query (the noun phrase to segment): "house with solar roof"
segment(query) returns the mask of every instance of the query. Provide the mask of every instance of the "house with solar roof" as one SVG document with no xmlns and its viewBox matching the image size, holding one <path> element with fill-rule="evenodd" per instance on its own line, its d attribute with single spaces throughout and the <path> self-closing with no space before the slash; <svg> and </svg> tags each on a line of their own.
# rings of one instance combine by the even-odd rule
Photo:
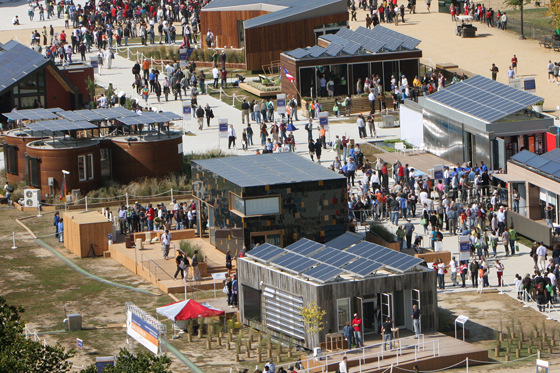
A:
<svg viewBox="0 0 560 373">
<path fill-rule="evenodd" d="M 327 79 L 332 78 L 335 84 L 334 96 L 355 94 L 356 82 L 361 78 L 363 83 L 366 77 L 376 74 L 380 76 L 385 91 L 391 91 L 391 77 L 394 76 L 398 81 L 400 76 L 405 75 L 410 83 L 419 73 L 419 60 L 422 56 L 422 52 L 418 47 L 420 40 L 379 25 L 371 29 L 359 27 L 355 30 L 344 28 L 333 34 L 326 34 L 319 37 L 315 45 L 284 51 L 280 56 L 280 63 L 296 80 L 292 84 L 283 72 L 282 77 L 282 88 L 285 93 L 300 97 L 316 97 L 321 76 L 325 74 Z"/>
<path fill-rule="evenodd" d="M 232 254 L 241 250 L 244 246 L 249 249 L 258 244 L 268 243 L 282 247 L 290 244 L 304 237 L 322 242 L 333 238 L 347 231 L 348 211 L 346 200 L 347 186 L 345 177 L 295 153 L 288 152 L 198 160 L 193 160 L 192 165 L 193 193 L 207 208 L 210 243 L 223 252 L 231 250 Z"/>
<path fill-rule="evenodd" d="M 538 154 L 544 153 L 549 146 L 556 147 L 556 141 L 554 135 L 552 140 L 547 134 L 549 128 L 554 127 L 554 117 L 533 111 L 532 105 L 541 102 L 543 98 L 482 76 L 476 75 L 427 96 L 419 97 L 418 104 L 406 99 L 400 110 L 401 122 L 401 138 L 416 146 L 422 147 L 434 154 L 454 163 L 472 162 L 479 165 L 481 161 L 494 170 L 505 168 L 508 159 L 522 150 L 526 150 Z"/>
<path fill-rule="evenodd" d="M 554 149 L 542 154 L 536 154 L 527 150 L 523 150 L 511 157 L 508 161 L 506 174 L 496 175 L 502 180 L 508 182 L 508 204 L 511 208 L 509 209 L 506 217 L 508 226 L 513 226 L 517 232 L 536 241 L 541 241 L 546 245 L 550 247 L 555 244 L 560 244 L 560 149 Z M 512 196 L 514 188 L 519 194 L 519 205 L 514 212 Z M 552 207 L 549 213 L 550 225 L 546 221 L 548 204 Z M 550 142 L 554 140 L 551 135 Z"/>
<path fill-rule="evenodd" d="M 59 66 L 43 55 L 16 41 L 13 40 L 0 45 L 0 113 L 10 111 L 16 105 L 21 109 L 27 109 L 39 107 L 58 107 L 64 109 L 79 109 L 81 102 L 86 100 L 88 95 L 85 80 L 89 77 L 93 80 L 93 68 L 80 62 L 65 67 Z M 1 122 L 5 123 L 7 119 L 3 118 Z"/>
<path fill-rule="evenodd" d="M 287 50 L 314 45 L 318 37 L 327 33 L 336 33 L 339 29 L 347 27 L 349 18 L 346 0 L 213 0 L 201 10 L 200 15 L 201 33 L 205 36 L 209 28 L 215 34 L 215 48 L 244 48 L 247 70 L 254 71 L 261 71 L 265 65 L 278 61 L 280 53 Z M 202 43 L 205 48 L 207 43 Z"/>
<path fill-rule="evenodd" d="M 437 329 L 438 324 L 436 274 L 432 269 L 427 268 L 423 260 L 364 240 L 363 235 L 348 232 L 323 244 L 304 238 L 284 247 L 265 243 L 247 252 L 246 257 L 238 259 L 239 305 L 242 322 L 284 340 L 288 340 L 296 345 L 311 349 L 324 343 L 326 334 L 341 333 L 346 322 L 351 321 L 356 312 L 362 320 L 363 340 L 380 338 L 380 318 L 392 317 L 395 327 L 402 329 L 401 337 L 407 334 L 404 330 L 413 330 L 410 314 L 414 303 L 422 310 L 421 328 L 423 333 Z M 327 313 L 323 319 L 325 329 L 316 333 L 306 331 L 299 310 L 315 301 Z"/>
<path fill-rule="evenodd" d="M 123 184 L 145 177 L 161 177 L 180 170 L 183 157 L 181 132 L 170 130 L 170 121 L 183 119 L 180 115 L 170 112 L 145 112 L 141 115 L 123 107 L 115 107 L 108 109 L 102 109 L 65 111 L 59 108 L 18 110 L 13 112 L 6 112 L 2 115 L 13 123 L 21 123 L 18 128 L 5 132 L 3 141 L 4 163 L 8 182 L 13 183 L 25 182 L 28 187 L 40 189 L 40 197 L 47 196 L 46 200 L 52 203 L 52 199 L 60 195 L 64 189 L 76 198 L 102 186 L 107 182 L 116 181 Z M 64 176 L 62 170 L 70 172 Z"/>
</svg>

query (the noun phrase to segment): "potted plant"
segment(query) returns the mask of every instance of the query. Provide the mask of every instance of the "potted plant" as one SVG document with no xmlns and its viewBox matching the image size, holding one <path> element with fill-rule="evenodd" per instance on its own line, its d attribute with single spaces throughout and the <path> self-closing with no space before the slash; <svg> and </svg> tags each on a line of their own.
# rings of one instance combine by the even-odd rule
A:
<svg viewBox="0 0 560 373">
<path fill-rule="evenodd" d="M 543 109 L 544 101 L 540 101 L 532 105 L 533 112 L 534 111 L 538 113 L 542 113 L 543 111 Z"/>
</svg>

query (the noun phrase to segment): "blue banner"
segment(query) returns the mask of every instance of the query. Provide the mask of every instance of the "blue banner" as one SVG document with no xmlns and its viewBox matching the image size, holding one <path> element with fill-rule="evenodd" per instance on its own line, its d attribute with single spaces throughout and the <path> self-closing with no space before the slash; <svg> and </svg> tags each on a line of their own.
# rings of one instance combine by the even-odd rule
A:
<svg viewBox="0 0 560 373">
<path fill-rule="evenodd" d="M 188 115 L 192 114 L 191 113 L 191 107 L 189 106 L 184 106 L 183 109 L 183 114 Z"/>
<path fill-rule="evenodd" d="M 319 118 L 319 121 L 320 125 L 327 126 L 328 124 L 328 118 L 326 117 L 322 118 Z"/>
<path fill-rule="evenodd" d="M 219 126 L 219 132 L 226 132 L 227 134 L 228 130 L 228 124 L 226 123 L 220 123 Z"/>
</svg>

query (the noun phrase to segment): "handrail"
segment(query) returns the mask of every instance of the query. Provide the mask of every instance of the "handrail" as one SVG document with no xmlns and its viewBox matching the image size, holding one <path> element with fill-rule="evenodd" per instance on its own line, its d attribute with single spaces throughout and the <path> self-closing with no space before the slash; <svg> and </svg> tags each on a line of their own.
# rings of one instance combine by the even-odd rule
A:
<svg viewBox="0 0 560 373">
<path fill-rule="evenodd" d="M 157 276 L 157 268 L 159 268 L 161 272 L 162 272 L 167 275 L 170 279 L 174 280 L 173 276 L 170 274 L 154 261 L 146 256 L 148 264 L 148 267 L 147 267 L 149 275 L 152 275 L 152 272 L 150 264 L 153 264 L 154 268 L 153 274 L 156 281 L 156 282 L 159 280 Z M 144 254 L 140 252 L 140 259 L 142 266 L 143 271 L 145 269 L 144 264 Z M 135 251 L 139 252 L 139 249 L 135 247 Z M 173 250 L 175 250 L 175 248 L 173 245 Z M 136 261 L 136 265 L 138 264 Z"/>
</svg>

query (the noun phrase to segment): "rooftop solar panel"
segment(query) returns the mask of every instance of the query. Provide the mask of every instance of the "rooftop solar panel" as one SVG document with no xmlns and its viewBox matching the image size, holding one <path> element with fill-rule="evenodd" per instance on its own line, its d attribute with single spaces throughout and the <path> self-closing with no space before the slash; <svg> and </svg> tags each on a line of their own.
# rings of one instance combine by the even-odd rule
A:
<svg viewBox="0 0 560 373">
<path fill-rule="evenodd" d="M 535 103 L 542 100 L 542 98 L 478 75 L 453 85 L 441 91 L 435 93 L 429 96 L 428 100 L 439 103 L 477 118 L 487 123 L 491 123 L 497 121 L 517 112 Z"/>
<path fill-rule="evenodd" d="M 400 271 L 405 272 L 415 267 L 425 261 L 424 260 L 404 254 L 402 254 L 406 256 L 400 258 L 399 261 L 392 263 L 391 266 L 393 268 Z"/>
<path fill-rule="evenodd" d="M 522 150 L 522 151 L 518 153 L 511 157 L 511 159 L 521 163 L 525 163 L 531 159 L 538 156 L 536 154 L 531 152 L 527 150 Z"/>
<path fill-rule="evenodd" d="M 361 45 L 355 42 L 350 41 L 344 46 L 343 50 L 344 52 L 349 54 L 351 55 L 357 53 L 359 49 L 360 51 Z"/>
<path fill-rule="evenodd" d="M 57 114 L 63 118 L 72 121 L 81 121 L 89 119 L 85 117 L 79 113 L 71 111 L 64 111 Z"/>
<path fill-rule="evenodd" d="M 87 110 L 86 109 L 82 110 L 78 110 L 73 112 L 85 118 L 89 121 L 101 121 L 107 119 L 103 116 L 91 110 Z"/>
<path fill-rule="evenodd" d="M 287 270 L 299 274 L 320 263 L 318 261 L 311 259 L 293 252 L 286 251 L 286 253 L 271 260 L 270 263 L 274 264 Z"/>
<path fill-rule="evenodd" d="M 541 155 L 543 157 L 551 160 L 558 161 L 560 162 L 560 148 L 558 148 Z"/>
<path fill-rule="evenodd" d="M 313 46 L 313 47 L 309 49 L 309 55 L 314 58 L 316 58 L 320 56 L 325 52 L 325 48 L 318 46 Z"/>
<path fill-rule="evenodd" d="M 363 241 L 364 237 L 357 233 L 351 232 L 347 232 L 331 240 L 326 243 L 327 246 L 342 250 L 350 246 L 359 242 Z"/>
<path fill-rule="evenodd" d="M 551 175 L 553 175 L 557 172 L 560 171 L 560 163 L 553 161 L 552 161 L 547 164 L 541 167 L 541 171 Z"/>
<path fill-rule="evenodd" d="M 308 239 L 303 238 L 288 246 L 284 248 L 287 250 L 292 251 L 304 256 L 308 256 L 319 250 L 324 247 L 324 245 Z"/>
<path fill-rule="evenodd" d="M 266 243 L 261 245 L 260 245 L 251 250 L 246 253 L 248 257 L 251 257 L 267 263 L 276 257 L 286 253 L 285 250 L 270 244 Z"/>
<path fill-rule="evenodd" d="M 548 159 L 538 156 L 531 159 L 524 163 L 527 165 L 534 168 L 539 169 L 546 164 L 550 162 Z"/>
<path fill-rule="evenodd" d="M 376 262 L 372 260 L 364 259 L 360 259 L 348 264 L 343 267 L 344 270 L 357 274 L 361 276 L 366 276 L 374 272 L 383 267 L 383 264 Z"/>
<path fill-rule="evenodd" d="M 305 49 L 299 48 L 294 50 L 286 52 L 284 53 L 294 58 L 299 59 L 303 58 L 308 55 L 309 55 L 309 51 Z"/>
<path fill-rule="evenodd" d="M 343 49 L 344 48 L 343 45 L 332 43 L 326 48 L 324 53 L 330 56 L 335 56 L 339 54 Z"/>
<path fill-rule="evenodd" d="M 330 281 L 334 279 L 345 272 L 343 269 L 326 264 L 320 264 L 308 270 L 303 273 L 302 276 L 311 278 L 319 282 L 324 283 Z"/>
<path fill-rule="evenodd" d="M 338 267 L 342 266 L 354 260 L 358 259 L 358 257 L 352 254 L 336 249 L 330 247 L 326 247 L 326 248 L 311 256 L 311 258 L 330 265 Z"/>
</svg>

